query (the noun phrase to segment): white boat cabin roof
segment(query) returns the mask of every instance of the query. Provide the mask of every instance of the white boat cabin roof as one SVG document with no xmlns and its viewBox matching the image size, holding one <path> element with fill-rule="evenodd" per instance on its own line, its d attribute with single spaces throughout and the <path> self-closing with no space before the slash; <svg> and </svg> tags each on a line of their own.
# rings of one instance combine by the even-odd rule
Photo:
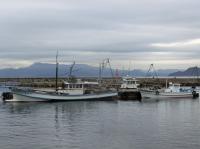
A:
<svg viewBox="0 0 200 149">
<path fill-rule="evenodd" d="M 71 89 L 69 90 L 74 89 L 76 90 L 79 89 L 83 90 L 84 88 L 97 86 L 99 83 L 97 82 L 91 82 L 85 81 L 77 80 L 77 82 L 70 82 L 64 81 L 65 90 L 66 89 Z"/>
<path fill-rule="evenodd" d="M 124 82 L 125 81 L 136 81 L 134 82 L 140 81 L 136 79 L 136 78 L 128 76 L 122 78 Z"/>
<path fill-rule="evenodd" d="M 180 87 L 180 84 L 179 83 L 175 83 L 169 82 L 169 86 Z"/>
<path fill-rule="evenodd" d="M 70 84 L 76 84 L 81 85 L 79 84 L 86 85 L 98 85 L 100 83 L 96 82 L 92 82 L 84 81 L 85 82 L 81 81 L 78 81 L 73 83 L 65 81 L 64 80 L 64 84 L 67 84 L 65 85 Z"/>
</svg>

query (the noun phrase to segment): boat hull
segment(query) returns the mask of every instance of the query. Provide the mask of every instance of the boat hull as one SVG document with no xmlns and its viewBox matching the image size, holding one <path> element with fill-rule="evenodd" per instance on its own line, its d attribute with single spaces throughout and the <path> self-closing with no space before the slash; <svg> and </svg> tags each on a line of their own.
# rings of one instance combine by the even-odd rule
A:
<svg viewBox="0 0 200 149">
<path fill-rule="evenodd" d="M 46 101 L 75 101 L 94 100 L 102 100 L 109 99 L 111 100 L 114 99 L 112 98 L 117 96 L 117 94 L 116 92 L 106 93 L 96 94 L 78 95 L 60 95 L 56 94 L 52 95 L 48 94 L 34 93 L 19 93 L 13 92 L 13 99 L 5 100 L 6 101 L 19 101 L 24 102 L 31 101 L 29 102 Z"/>
<path fill-rule="evenodd" d="M 186 93 L 180 92 L 182 93 L 160 93 L 152 91 L 153 92 L 147 91 L 140 91 L 143 99 L 146 98 L 156 99 L 160 100 L 163 99 L 167 99 L 182 98 L 193 98 L 193 94 L 188 92 Z"/>
</svg>

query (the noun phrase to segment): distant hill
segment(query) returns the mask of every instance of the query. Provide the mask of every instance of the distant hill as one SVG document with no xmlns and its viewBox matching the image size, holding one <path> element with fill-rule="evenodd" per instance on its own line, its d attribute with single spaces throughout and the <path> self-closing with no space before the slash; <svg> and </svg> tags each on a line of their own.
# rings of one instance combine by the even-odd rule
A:
<svg viewBox="0 0 200 149">
<path fill-rule="evenodd" d="M 169 76 L 198 76 L 200 73 L 200 68 L 196 67 L 192 67 L 190 68 L 186 69 L 188 70 L 183 71 L 179 71 L 169 74 Z"/>
<path fill-rule="evenodd" d="M 0 75 L 1 79 L 3 77 L 54 77 L 55 75 L 55 64 L 43 63 L 35 63 L 30 66 L 24 68 L 12 69 L 14 68 L 1 69 L 0 71 Z M 97 77 L 99 74 L 99 68 L 97 67 L 92 66 L 84 64 L 76 64 L 74 68 L 73 75 L 81 77 Z M 122 75 L 124 76 L 129 74 L 129 75 L 137 77 L 141 77 L 145 76 L 147 71 L 142 70 L 138 69 L 134 69 L 136 70 L 130 71 L 130 72 L 126 70 L 122 71 L 123 70 L 118 70 L 118 72 L 120 76 Z M 69 71 L 70 65 L 59 64 L 59 77 L 63 77 L 68 75 Z M 166 69 L 161 70 L 157 70 L 158 75 L 161 76 L 167 76 L 171 73 L 177 71 L 177 69 Z M 106 77 L 111 76 L 110 69 L 108 68 L 107 67 L 104 71 L 102 76 Z M 114 75 L 115 74 L 115 70 L 113 70 Z"/>
<path fill-rule="evenodd" d="M 0 77 L 54 77 L 56 72 L 55 71 L 55 64 L 43 63 L 35 63 L 30 66 L 24 68 L 12 69 L 14 68 L 1 69 L 0 72 Z M 74 70 L 73 74 L 75 75 L 82 76 L 97 76 L 98 74 L 98 68 L 87 65 L 81 64 L 76 64 Z M 59 76 L 62 77 L 67 76 L 69 72 L 70 66 L 70 65 L 59 64 Z"/>
</svg>

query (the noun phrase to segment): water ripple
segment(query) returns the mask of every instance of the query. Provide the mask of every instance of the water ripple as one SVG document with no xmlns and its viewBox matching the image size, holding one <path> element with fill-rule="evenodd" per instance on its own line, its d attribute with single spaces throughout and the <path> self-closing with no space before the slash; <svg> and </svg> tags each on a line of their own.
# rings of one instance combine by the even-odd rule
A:
<svg viewBox="0 0 200 149">
<path fill-rule="evenodd" d="M 188 148 L 195 149 L 200 148 L 200 107 L 199 100 L 194 100 L 186 99 L 188 100 L 152 102 L 142 103 L 129 101 L 99 102 L 70 102 L 48 103 L 0 103 L 0 143 L 2 149 L 23 149 L 27 148 L 44 149 L 46 148 L 53 149 L 57 148 L 62 149 L 70 148 L 71 149 L 87 149 L 91 148 L 100 149 L 128 149 L 132 148 L 141 149 L 153 149 L 157 148 L 162 149 L 171 149 Z"/>
</svg>

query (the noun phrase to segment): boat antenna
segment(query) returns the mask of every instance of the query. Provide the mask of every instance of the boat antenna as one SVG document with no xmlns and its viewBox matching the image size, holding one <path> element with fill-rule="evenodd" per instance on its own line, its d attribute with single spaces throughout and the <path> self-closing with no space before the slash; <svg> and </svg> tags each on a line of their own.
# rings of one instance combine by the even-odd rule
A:
<svg viewBox="0 0 200 149">
<path fill-rule="evenodd" d="M 59 66 L 58 59 L 58 51 L 57 49 L 56 60 L 56 82 L 55 87 L 56 93 L 58 90 L 58 64 Z"/>
</svg>

